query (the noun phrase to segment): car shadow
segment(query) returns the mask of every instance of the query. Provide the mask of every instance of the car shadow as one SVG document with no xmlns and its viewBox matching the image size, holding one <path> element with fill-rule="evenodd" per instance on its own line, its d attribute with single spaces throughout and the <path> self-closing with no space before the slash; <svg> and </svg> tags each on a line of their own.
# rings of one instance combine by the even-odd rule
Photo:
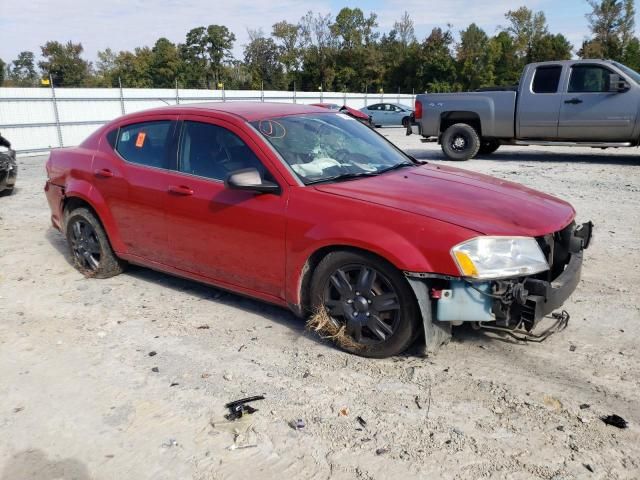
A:
<svg viewBox="0 0 640 480">
<path fill-rule="evenodd" d="M 20 479 L 39 480 L 61 479 L 90 480 L 93 478 L 90 474 L 86 465 L 75 459 L 69 458 L 61 460 L 49 459 L 43 451 L 36 449 L 27 449 L 12 456 L 7 462 L 4 468 L 0 474 L 0 480 L 16 480 Z"/>
<path fill-rule="evenodd" d="M 158 271 L 145 267 L 130 264 L 123 274 L 142 282 L 159 285 L 167 289 L 182 293 L 187 293 L 202 300 L 239 309 L 249 313 L 259 315 L 269 320 L 289 328 L 299 334 L 318 343 L 328 345 L 330 344 L 306 329 L 305 320 L 296 316 L 289 310 L 285 308 L 245 296 L 207 284 Z M 63 235 L 52 227 L 47 230 L 45 237 L 49 242 L 65 259 L 70 266 L 75 268 L 67 246 L 66 240 Z"/>
<path fill-rule="evenodd" d="M 637 152 L 621 155 L 609 155 L 601 153 L 571 153 L 571 148 L 567 146 L 567 152 L 563 153 L 539 151 L 523 152 L 522 150 L 514 151 L 509 151 L 508 147 L 502 147 L 506 149 L 495 152 L 490 155 L 478 155 L 472 161 L 477 161 L 490 160 L 504 162 L 522 162 L 559 163 L 572 163 L 626 165 L 635 166 L 640 165 L 640 156 Z M 431 150 L 415 148 L 404 149 L 404 152 L 414 157 L 419 160 L 436 161 L 440 161 L 462 166 L 465 162 L 448 160 L 440 150 Z"/>
</svg>

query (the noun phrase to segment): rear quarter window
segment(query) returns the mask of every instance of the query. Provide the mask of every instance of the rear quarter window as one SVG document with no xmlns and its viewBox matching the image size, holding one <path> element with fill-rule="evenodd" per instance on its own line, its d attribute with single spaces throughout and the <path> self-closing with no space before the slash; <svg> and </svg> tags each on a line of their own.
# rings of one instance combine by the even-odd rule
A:
<svg viewBox="0 0 640 480">
<path fill-rule="evenodd" d="M 562 70 L 562 66 L 546 66 L 542 67 L 538 67 L 534 75 L 532 89 L 533 93 L 557 93 Z"/>
<path fill-rule="evenodd" d="M 117 139 L 115 149 L 125 160 L 135 164 L 159 168 L 168 168 L 168 149 L 171 138 L 173 132 L 174 122 L 167 120 L 147 122 L 134 124 L 122 127 L 118 131 Z"/>
</svg>

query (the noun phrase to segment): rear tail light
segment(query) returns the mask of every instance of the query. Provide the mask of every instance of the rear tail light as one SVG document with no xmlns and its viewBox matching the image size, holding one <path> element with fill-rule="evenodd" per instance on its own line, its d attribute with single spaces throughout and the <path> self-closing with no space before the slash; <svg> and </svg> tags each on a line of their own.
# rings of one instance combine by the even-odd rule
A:
<svg viewBox="0 0 640 480">
<path fill-rule="evenodd" d="M 415 103 L 415 108 L 414 112 L 416 120 L 422 118 L 422 103 L 418 100 L 416 100 Z"/>
</svg>

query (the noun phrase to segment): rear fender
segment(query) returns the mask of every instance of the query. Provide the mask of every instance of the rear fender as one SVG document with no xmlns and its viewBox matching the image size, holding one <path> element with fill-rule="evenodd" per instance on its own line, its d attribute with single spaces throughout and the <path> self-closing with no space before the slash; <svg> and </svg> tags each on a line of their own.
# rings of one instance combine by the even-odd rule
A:
<svg viewBox="0 0 640 480">
<path fill-rule="evenodd" d="M 71 179 L 65 188 L 65 193 L 64 204 L 66 205 L 71 198 L 78 198 L 90 205 L 97 215 L 103 226 L 106 232 L 112 247 L 116 253 L 126 253 L 126 247 L 121 240 L 115 221 L 104 199 L 98 190 L 93 187 L 89 182 L 79 179 Z"/>
</svg>

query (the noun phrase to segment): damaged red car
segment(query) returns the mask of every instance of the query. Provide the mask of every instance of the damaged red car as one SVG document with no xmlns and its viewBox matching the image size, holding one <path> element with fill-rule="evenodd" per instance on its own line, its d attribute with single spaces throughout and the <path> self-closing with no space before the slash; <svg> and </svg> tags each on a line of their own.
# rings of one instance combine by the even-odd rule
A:
<svg viewBox="0 0 640 480">
<path fill-rule="evenodd" d="M 419 162 L 350 116 L 311 106 L 265 103 L 211 103 L 164 107 L 123 116 L 101 127 L 78 147 L 52 150 L 46 165 L 48 178 L 45 188 L 54 227 L 66 235 L 71 256 L 80 272 L 99 279 L 119 274 L 130 263 L 185 277 L 289 308 L 299 315 L 324 314 L 324 326 L 343 335 L 342 348 L 364 356 L 383 357 L 400 353 L 421 336 L 430 351 L 448 339 L 452 326 L 466 322 L 524 332 L 531 331 L 540 319 L 561 305 L 578 285 L 584 252 L 591 237 L 591 223 L 576 225 L 574 208 L 562 200 L 506 181 L 445 166 Z"/>
</svg>

